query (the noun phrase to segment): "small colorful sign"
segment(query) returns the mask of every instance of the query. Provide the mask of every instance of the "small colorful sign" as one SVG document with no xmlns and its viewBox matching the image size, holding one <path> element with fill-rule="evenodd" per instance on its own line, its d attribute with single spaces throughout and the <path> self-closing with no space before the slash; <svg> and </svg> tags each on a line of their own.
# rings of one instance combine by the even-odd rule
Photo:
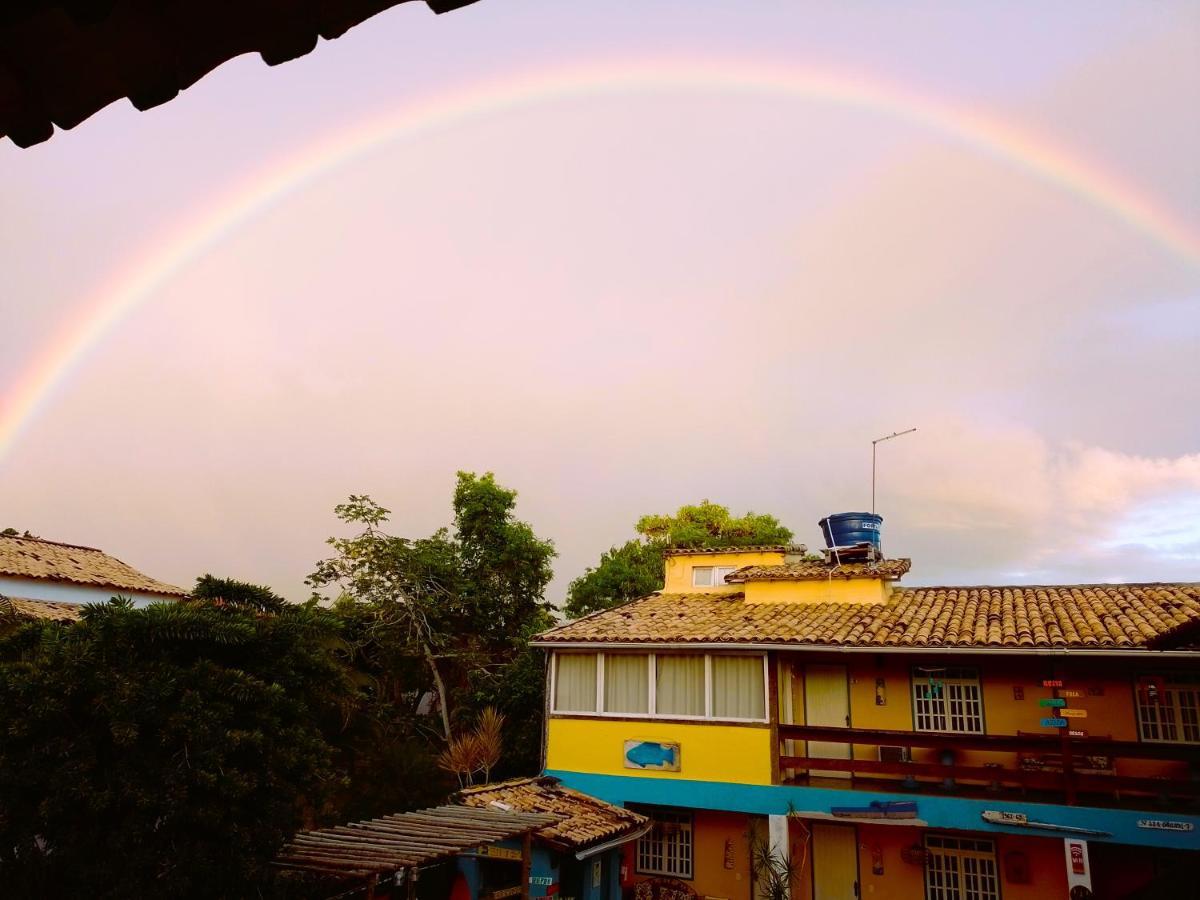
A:
<svg viewBox="0 0 1200 900">
<path fill-rule="evenodd" d="M 1080 698 L 1084 695 L 1082 691 L 1074 689 L 1060 689 L 1058 692 L 1059 697 L 1068 698 Z"/>
<path fill-rule="evenodd" d="M 680 744 L 676 742 L 658 742 L 635 740 L 625 740 L 624 745 L 624 768 L 644 769 L 680 772 Z"/>
<path fill-rule="evenodd" d="M 1064 682 L 1060 679 L 1046 679 L 1042 681 L 1042 686 L 1046 688 L 1061 688 Z"/>
<path fill-rule="evenodd" d="M 1039 701 L 1039 706 L 1044 707 L 1066 707 L 1066 700 L 1057 698 L 1041 698 Z"/>
<path fill-rule="evenodd" d="M 551 876 L 530 876 L 529 881 L 530 885 L 548 886 L 554 884 L 554 878 Z"/>
<path fill-rule="evenodd" d="M 1062 717 L 1070 719 L 1073 718 L 1087 718 L 1087 710 L 1068 708 L 1060 708 L 1057 713 Z"/>
<path fill-rule="evenodd" d="M 1089 736 L 1089 732 L 1085 730 L 1075 729 L 1067 731 L 1068 736 L 1074 738 L 1086 738 Z"/>
<path fill-rule="evenodd" d="M 1170 820 L 1146 819 L 1141 819 L 1136 822 L 1138 828 L 1155 830 L 1185 832 L 1190 832 L 1194 830 L 1194 824 L 1190 822 Z"/>
<path fill-rule="evenodd" d="M 520 861 L 522 858 L 522 853 L 519 849 L 515 849 L 493 845 L 486 845 L 478 848 L 477 855 L 495 859 L 513 860 Z"/>
<path fill-rule="evenodd" d="M 515 897 L 521 896 L 522 891 L 521 885 L 499 889 L 494 891 L 489 894 L 485 895 L 489 900 L 502 900 L 500 898 Z"/>
<path fill-rule="evenodd" d="M 1065 718 L 1043 718 L 1039 721 L 1042 727 L 1054 727 L 1061 728 L 1066 727 L 1068 723 Z"/>
<path fill-rule="evenodd" d="M 1028 824 L 1027 814 L 1005 811 L 984 811 L 981 815 L 984 820 L 993 824 L 1014 825 L 1024 825 Z"/>
</svg>

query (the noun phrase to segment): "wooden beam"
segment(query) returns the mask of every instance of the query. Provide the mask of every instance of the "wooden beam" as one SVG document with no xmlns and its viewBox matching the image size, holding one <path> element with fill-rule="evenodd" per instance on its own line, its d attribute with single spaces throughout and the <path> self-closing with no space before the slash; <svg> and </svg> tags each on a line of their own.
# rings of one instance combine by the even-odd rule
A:
<svg viewBox="0 0 1200 900">
<path fill-rule="evenodd" d="M 530 832 L 522 835 L 521 882 L 521 890 L 520 897 L 524 900 L 530 900 L 531 857 L 532 841 Z"/>
</svg>

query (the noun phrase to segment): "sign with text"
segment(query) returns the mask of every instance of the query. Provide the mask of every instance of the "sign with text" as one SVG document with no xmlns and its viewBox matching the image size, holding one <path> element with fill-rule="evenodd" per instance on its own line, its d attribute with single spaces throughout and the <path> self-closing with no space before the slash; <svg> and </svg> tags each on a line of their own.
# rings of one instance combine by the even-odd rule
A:
<svg viewBox="0 0 1200 900">
<path fill-rule="evenodd" d="M 1190 832 L 1194 830 L 1194 825 L 1190 822 L 1182 821 L 1151 819 L 1141 819 L 1137 821 L 1137 827 L 1143 829 L 1183 832 Z"/>
<path fill-rule="evenodd" d="M 1064 718 L 1043 718 L 1039 721 L 1042 727 L 1056 727 L 1060 728 L 1068 726 L 1067 720 Z"/>
<path fill-rule="evenodd" d="M 993 824 L 1010 825 L 1024 825 L 1028 824 L 1027 814 L 1005 811 L 997 811 L 989 810 L 981 812 L 981 817 L 986 821 Z"/>
<path fill-rule="evenodd" d="M 1042 686 L 1048 688 L 1061 688 L 1064 682 L 1060 679 L 1046 679 L 1042 681 Z"/>
<path fill-rule="evenodd" d="M 1088 731 L 1084 730 L 1073 729 L 1068 731 L 1068 736 L 1074 738 L 1087 738 L 1089 735 Z"/>
<path fill-rule="evenodd" d="M 1064 840 L 1064 847 L 1068 887 L 1072 889 L 1078 887 L 1086 888 L 1087 892 L 1084 896 L 1091 896 L 1092 886 L 1088 856 L 1087 841 L 1069 838 Z M 1072 890 L 1071 895 L 1076 893 Z"/>
<path fill-rule="evenodd" d="M 480 846 L 477 851 L 478 855 L 495 859 L 514 860 L 519 861 L 523 858 L 521 850 L 492 845 Z"/>
<path fill-rule="evenodd" d="M 1082 691 L 1073 689 L 1060 689 L 1058 692 L 1059 697 L 1068 698 L 1080 698 L 1084 695 Z"/>
<path fill-rule="evenodd" d="M 1058 710 L 1059 716 L 1070 719 L 1073 718 L 1087 718 L 1087 711 L 1082 709 L 1062 708 Z"/>
<path fill-rule="evenodd" d="M 1066 700 L 1057 698 L 1041 698 L 1039 701 L 1039 706 L 1046 707 L 1066 707 Z"/>
</svg>

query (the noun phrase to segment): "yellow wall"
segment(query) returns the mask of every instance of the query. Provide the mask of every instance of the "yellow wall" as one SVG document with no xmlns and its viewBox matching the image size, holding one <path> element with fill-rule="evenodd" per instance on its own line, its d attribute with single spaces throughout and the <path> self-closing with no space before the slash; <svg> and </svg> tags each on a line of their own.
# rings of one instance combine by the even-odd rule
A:
<svg viewBox="0 0 1200 900">
<path fill-rule="evenodd" d="M 712 723 L 689 723 L 586 718 L 552 717 L 548 724 L 547 768 L 554 770 L 655 778 L 697 780 L 750 784 L 770 784 L 772 755 L 769 727 L 724 725 Z M 624 744 L 626 740 L 679 743 L 681 770 L 677 772 L 629 768 L 624 766 Z"/>
<path fill-rule="evenodd" d="M 733 592 L 742 590 L 742 585 L 723 585 L 716 587 L 692 587 L 692 568 L 696 566 L 728 566 L 739 567 L 755 565 L 776 565 L 784 563 L 784 553 L 780 551 L 756 551 L 740 552 L 735 549 L 727 549 L 710 553 L 667 556 L 665 563 L 665 577 L 664 592 L 674 593 L 687 592 Z"/>
<path fill-rule="evenodd" d="M 871 578 L 829 579 L 802 581 L 757 581 L 744 583 L 745 603 L 846 603 L 877 604 L 886 602 L 890 593 L 890 582 Z"/>
</svg>

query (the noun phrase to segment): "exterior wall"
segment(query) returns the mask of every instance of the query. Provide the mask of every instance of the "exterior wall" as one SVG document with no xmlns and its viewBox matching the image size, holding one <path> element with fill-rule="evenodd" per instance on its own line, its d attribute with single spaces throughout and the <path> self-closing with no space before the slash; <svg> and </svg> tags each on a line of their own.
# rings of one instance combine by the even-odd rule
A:
<svg viewBox="0 0 1200 900">
<path fill-rule="evenodd" d="M 694 566 L 731 566 L 738 567 L 754 565 L 778 565 L 784 562 L 784 553 L 780 551 L 768 551 L 738 552 L 734 549 L 708 553 L 686 554 L 667 557 L 665 562 L 664 593 L 735 592 L 741 590 L 742 585 L 724 585 L 716 587 L 693 587 L 691 573 Z"/>
<path fill-rule="evenodd" d="M 891 582 L 872 578 L 856 578 L 852 579 L 827 579 L 804 581 L 754 581 L 740 585 L 745 591 L 746 604 L 765 603 L 786 603 L 790 604 L 827 603 L 881 604 L 886 602 L 891 592 Z"/>
<path fill-rule="evenodd" d="M 549 719 L 547 727 L 547 769 L 630 776 L 645 779 L 717 781 L 769 785 L 772 781 L 772 744 L 770 727 L 761 726 L 603 718 L 573 718 L 556 716 Z M 623 743 L 627 740 L 677 742 L 680 746 L 680 772 L 625 768 Z"/>
<path fill-rule="evenodd" d="M 142 592 L 46 580 L 0 576 L 0 595 L 29 599 L 81 604 L 107 602 L 117 595 L 131 598 L 137 607 L 143 607 L 155 602 L 172 602 L 180 600 L 178 596 L 153 594 Z"/>
<path fill-rule="evenodd" d="M 699 896 L 719 900 L 750 900 L 752 893 L 752 881 L 750 851 L 750 833 L 755 821 L 750 817 L 742 814 L 702 811 L 694 811 L 693 833 L 695 844 L 694 850 L 693 877 L 688 883 Z M 624 867 L 627 874 L 626 884 L 634 884 L 657 876 L 636 872 L 636 841 L 624 845 Z"/>
</svg>

